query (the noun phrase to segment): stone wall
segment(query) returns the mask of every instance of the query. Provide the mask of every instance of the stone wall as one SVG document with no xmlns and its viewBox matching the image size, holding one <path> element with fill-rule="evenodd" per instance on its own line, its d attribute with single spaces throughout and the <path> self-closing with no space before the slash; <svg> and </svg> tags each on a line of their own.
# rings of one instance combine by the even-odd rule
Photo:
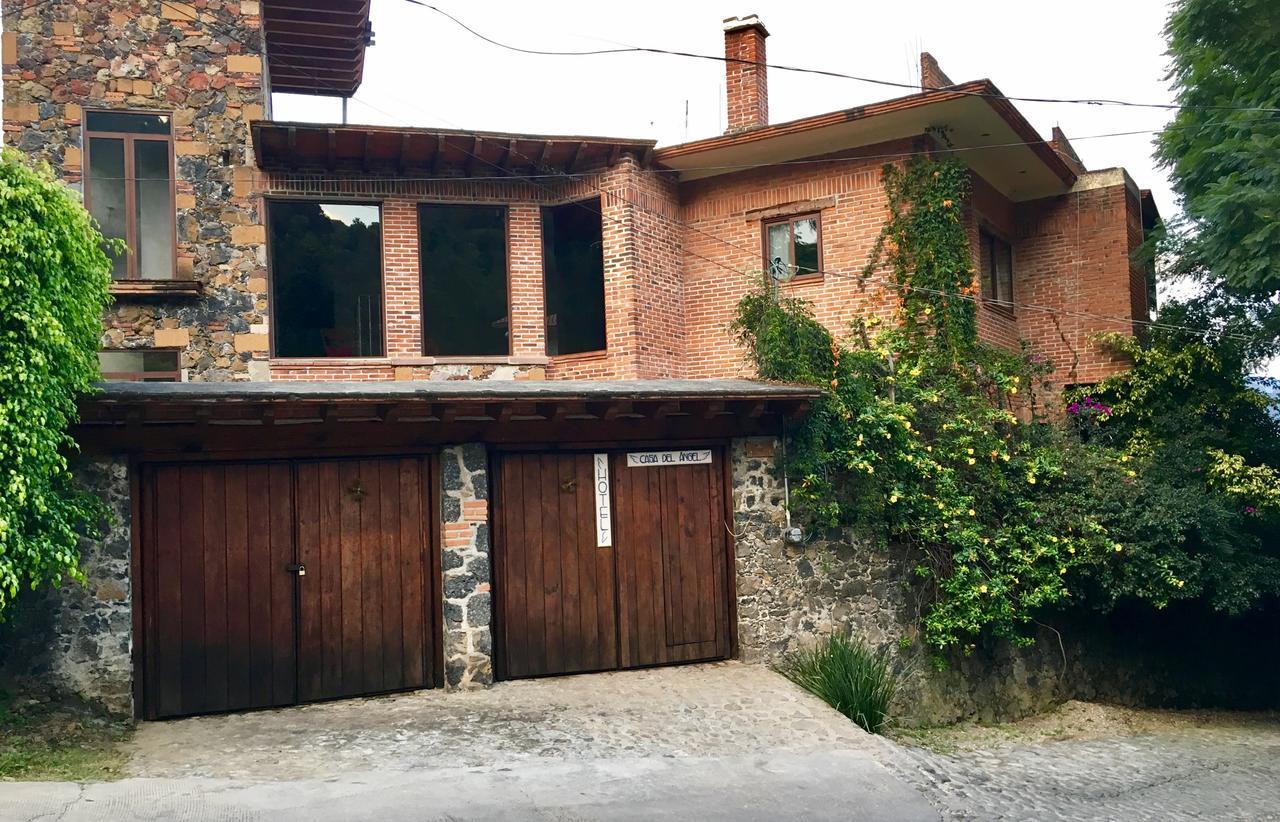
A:
<svg viewBox="0 0 1280 822">
<path fill-rule="evenodd" d="M 441 507 L 445 671 L 447 688 L 462 688 L 488 685 L 493 683 L 490 533 L 488 518 L 489 493 L 487 451 L 484 445 L 474 443 L 444 448 L 441 452 Z"/>
<path fill-rule="evenodd" d="M 6 3 L 3 23 L 4 143 L 18 148 L 33 161 L 47 161 L 58 175 L 77 188 L 82 182 L 83 115 L 86 108 L 171 112 L 174 139 L 177 249 L 175 280 L 192 283 L 194 296 L 120 294 L 104 318 L 103 349 L 171 348 L 180 351 L 180 366 L 192 380 L 266 378 L 264 355 L 267 347 L 265 234 L 261 218 L 261 200 L 250 188 L 249 121 L 263 118 L 265 104 L 260 5 L 257 1 L 201 0 L 197 3 L 162 0 L 78 0 L 74 2 Z M 131 288 L 149 288 L 144 281 L 132 281 Z"/>
<path fill-rule="evenodd" d="M 84 584 L 66 579 L 60 588 L 20 593 L 11 621 L 0 625 L 0 680 L 45 691 L 76 694 L 114 713 L 132 713 L 132 636 L 130 490 L 127 462 L 120 460 L 81 463 L 76 469 L 77 479 L 85 488 L 107 502 L 113 520 L 102 524 L 102 539 L 81 541 L 81 568 L 86 578 Z"/>
<path fill-rule="evenodd" d="M 1089 655 L 1077 640 L 1060 647 L 1059 637 L 1048 631 L 1031 647 L 1019 649 L 1004 643 L 977 649 L 971 656 L 949 660 L 947 668 L 937 670 L 919 636 L 920 603 L 913 582 L 914 558 L 904 548 L 873 548 L 839 532 L 791 546 L 782 539 L 785 515 L 783 485 L 776 475 L 773 439 L 736 440 L 732 452 L 734 527 L 739 536 L 736 549 L 740 650 L 745 660 L 775 662 L 785 653 L 832 632 L 847 632 L 889 652 L 903 681 L 895 708 L 899 718 L 909 723 L 945 723 L 971 718 L 987 720 L 1024 716 L 1071 697 L 1097 696 L 1086 672 Z"/>
</svg>

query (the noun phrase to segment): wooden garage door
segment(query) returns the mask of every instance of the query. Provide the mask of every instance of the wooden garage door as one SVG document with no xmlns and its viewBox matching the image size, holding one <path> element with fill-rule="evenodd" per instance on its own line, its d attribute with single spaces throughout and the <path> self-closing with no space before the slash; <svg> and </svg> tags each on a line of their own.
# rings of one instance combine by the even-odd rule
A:
<svg viewBox="0 0 1280 822">
<path fill-rule="evenodd" d="M 437 681 L 432 614 L 436 611 L 425 459 L 416 458 L 149 465 L 143 475 L 142 609 L 144 624 L 143 716 L 154 718 L 270 706 L 356 694 L 425 687 Z"/>
<path fill-rule="evenodd" d="M 592 454 L 567 454 L 513 454 L 502 457 L 499 481 L 501 497 L 497 505 L 503 547 L 498 567 L 497 585 L 502 599 L 501 633 L 504 651 L 500 657 L 503 677 L 516 677 L 613 669 L 618 665 L 614 559 L 611 550 L 598 547 L 592 509 Z"/>
<path fill-rule="evenodd" d="M 627 468 L 624 453 L 610 456 L 612 546 L 597 547 L 592 453 L 510 454 L 501 458 L 496 506 L 499 527 L 497 592 L 500 603 L 499 673 L 507 678 L 622 668 L 722 658 L 730 655 L 728 552 L 721 454 L 715 451 L 712 464 Z"/>
</svg>

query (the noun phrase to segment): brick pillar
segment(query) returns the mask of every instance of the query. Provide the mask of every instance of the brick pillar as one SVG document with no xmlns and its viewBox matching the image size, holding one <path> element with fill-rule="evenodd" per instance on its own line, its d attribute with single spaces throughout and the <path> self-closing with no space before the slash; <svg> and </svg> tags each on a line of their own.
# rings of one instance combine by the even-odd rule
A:
<svg viewBox="0 0 1280 822">
<path fill-rule="evenodd" d="M 384 255 L 384 290 L 386 355 L 391 356 L 422 356 L 421 305 L 417 208 L 414 201 L 390 199 L 384 202 L 382 213 L 382 228 Z"/>
<path fill-rule="evenodd" d="M 473 443 L 444 448 L 441 452 L 441 499 L 444 642 L 446 686 L 451 689 L 487 686 L 493 683 L 491 615 L 491 589 L 492 585 L 488 512 L 489 495 L 486 447 Z"/>
<path fill-rule="evenodd" d="M 754 15 L 744 18 L 729 18 L 724 21 L 726 72 L 727 134 L 768 124 L 768 101 L 765 39 L 769 36 L 767 30 L 758 18 Z"/>
<path fill-rule="evenodd" d="M 511 352 L 513 356 L 545 354 L 545 310 L 542 248 L 541 210 L 537 204 L 517 203 L 509 207 L 508 245 L 509 251 Z"/>
</svg>

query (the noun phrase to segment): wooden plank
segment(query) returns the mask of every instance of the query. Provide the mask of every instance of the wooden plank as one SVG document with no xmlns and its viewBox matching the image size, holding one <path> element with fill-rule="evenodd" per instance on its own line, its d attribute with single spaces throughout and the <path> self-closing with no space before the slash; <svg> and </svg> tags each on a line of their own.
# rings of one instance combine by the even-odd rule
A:
<svg viewBox="0 0 1280 822">
<path fill-rule="evenodd" d="M 713 550 L 712 556 L 714 609 L 717 643 L 716 652 L 719 657 L 730 657 L 730 609 L 731 593 L 727 583 L 728 569 L 733 567 L 731 552 L 725 520 L 724 455 L 722 449 L 713 449 L 713 462 L 708 474 L 711 500 L 708 508 Z"/>
<path fill-rule="evenodd" d="M 584 548 L 577 529 L 577 517 L 578 499 L 591 491 L 580 484 L 576 469 L 578 461 L 576 455 L 556 455 L 557 477 L 569 490 L 562 488 L 556 496 L 556 520 L 552 534 L 557 535 L 559 563 L 563 670 L 568 671 L 581 671 L 592 670 L 596 667 L 585 641 L 585 628 L 579 584 L 579 562 Z"/>
<path fill-rule="evenodd" d="M 334 490 L 339 499 L 340 515 L 340 557 L 342 581 L 342 686 L 334 696 L 359 693 L 363 687 L 363 570 L 360 553 L 360 505 L 348 491 L 359 477 L 358 462 L 344 461 L 338 465 L 338 484 Z"/>
<path fill-rule="evenodd" d="M 150 690 L 154 697 L 154 717 L 178 715 L 182 712 L 182 631 L 181 524 L 183 520 L 180 469 L 172 466 L 161 466 L 153 474 L 155 504 L 156 540 L 151 552 L 152 561 L 148 571 L 157 594 L 152 601 L 157 612 L 155 636 L 148 650 L 153 660 L 156 674 Z"/>
<path fill-rule="evenodd" d="M 291 466 L 283 461 L 268 465 L 270 525 L 269 533 L 271 562 L 270 569 L 272 675 L 272 705 L 291 704 L 297 700 L 296 677 L 296 577 L 286 569 L 295 562 L 293 482 Z"/>
<path fill-rule="evenodd" d="M 559 496 L 563 493 L 557 455 L 544 454 L 539 459 L 541 476 L 539 508 L 541 514 L 542 576 L 545 599 L 544 617 L 546 629 L 546 666 L 544 673 L 572 671 L 565 654 L 564 611 L 565 607 L 561 582 L 561 570 L 563 566 L 563 555 L 559 517 Z"/>
<path fill-rule="evenodd" d="M 543 548 L 543 533 L 541 521 L 541 497 L 545 480 L 540 469 L 540 459 L 536 454 L 520 457 L 524 497 L 522 543 L 527 561 L 524 581 L 527 625 L 524 636 L 528 653 L 525 674 L 543 673 L 549 670 L 545 613 L 547 600 L 544 582 Z"/>
<path fill-rule="evenodd" d="M 224 711 L 228 709 L 228 692 L 227 569 L 225 471 L 222 465 L 210 465 L 203 470 L 203 529 L 204 557 L 203 592 L 205 609 L 204 620 L 205 631 L 204 652 L 206 671 L 204 711 Z"/>
<path fill-rule="evenodd" d="M 321 506 L 319 471 L 320 464 L 312 462 L 300 462 L 295 467 L 297 523 L 297 558 L 306 568 L 307 574 L 297 580 L 299 650 L 298 665 L 298 696 L 301 701 L 320 699 L 324 694 L 324 639 L 323 578 L 325 570 L 322 553 Z"/>
<path fill-rule="evenodd" d="M 681 625 L 686 617 L 687 599 L 685 592 L 685 575 L 690 572 L 683 550 L 685 545 L 684 529 L 686 525 L 682 520 L 680 485 L 688 476 L 689 472 L 673 468 L 658 468 L 657 472 L 662 483 L 663 507 L 660 511 L 662 534 L 662 552 L 661 557 L 663 604 L 663 632 L 668 646 L 680 645 L 685 641 Z"/>
<path fill-rule="evenodd" d="M 362 459 L 359 463 L 360 488 L 364 489 L 363 494 L 358 494 L 361 520 L 359 548 L 362 566 L 363 640 L 364 674 L 362 692 L 376 692 L 386 690 L 384 679 L 382 639 L 383 635 L 381 599 L 384 591 L 380 555 L 382 542 L 377 462 Z"/>
<path fill-rule="evenodd" d="M 261 707 L 273 704 L 272 694 L 274 650 L 272 644 L 271 594 L 272 584 L 272 564 L 270 524 L 272 518 L 269 467 L 266 463 L 246 467 L 246 492 L 252 504 L 246 508 L 247 530 L 253 540 L 249 554 L 249 578 L 248 605 L 250 628 L 250 664 L 251 700 L 247 707 Z"/>
<path fill-rule="evenodd" d="M 203 466 L 184 466 L 179 471 L 180 515 L 179 530 L 180 575 L 176 576 L 176 582 L 181 588 L 181 611 L 174 615 L 181 620 L 181 694 L 179 699 L 180 713 L 197 713 L 205 710 L 206 687 L 204 588 L 203 584 L 205 547 L 203 537 Z"/>
<path fill-rule="evenodd" d="M 594 561 L 595 543 L 594 525 L 591 512 L 592 487 L 589 456 L 578 454 L 561 455 L 561 472 L 575 484 L 575 493 L 565 495 L 561 502 L 562 539 L 567 557 L 564 581 L 567 601 L 570 605 L 573 617 L 570 623 L 570 654 L 580 660 L 581 670 L 597 670 L 601 669 L 597 599 L 593 591 L 595 579 Z"/>
<path fill-rule="evenodd" d="M 400 561 L 402 535 L 400 523 L 401 489 L 399 460 L 386 459 L 377 462 L 379 511 L 381 520 L 379 531 L 381 542 L 378 548 L 382 571 L 381 578 L 382 632 L 381 639 L 383 688 L 398 689 L 405 687 L 402 603 L 406 581 L 402 578 Z"/>
<path fill-rule="evenodd" d="M 402 682 L 405 687 L 424 687 L 430 684 L 430 667 L 428 663 L 427 648 L 436 646 L 427 635 L 426 608 L 430 598 L 426 575 L 430 566 L 427 548 L 424 504 L 424 459 L 403 459 L 397 465 L 399 496 L 399 549 L 400 577 L 403 588 L 401 607 Z"/>
<path fill-rule="evenodd" d="M 503 599 L 501 630 L 504 674 L 517 677 L 528 670 L 527 644 L 521 640 L 528 625 L 525 583 L 527 576 L 527 554 L 524 543 L 523 456 L 507 455 L 501 458 L 499 498 L 501 509 L 498 513 L 502 523 L 501 542 L 496 546 L 501 555 L 498 595 Z"/>
<path fill-rule="evenodd" d="M 316 488 L 319 525 L 319 566 L 316 570 L 320 589 L 321 669 L 320 692 L 325 695 L 337 695 L 343 692 L 344 635 L 343 630 L 343 527 L 339 473 L 339 464 L 332 461 L 324 461 L 316 464 Z"/>
<path fill-rule="evenodd" d="M 227 611 L 227 641 L 229 653 L 227 683 L 227 706 L 231 709 L 252 705 L 252 673 L 251 662 L 252 632 L 250 614 L 250 540 L 247 514 L 250 504 L 255 503 L 248 495 L 246 467 L 242 464 L 230 464 L 225 467 L 225 498 L 227 577 L 226 591 Z"/>
</svg>

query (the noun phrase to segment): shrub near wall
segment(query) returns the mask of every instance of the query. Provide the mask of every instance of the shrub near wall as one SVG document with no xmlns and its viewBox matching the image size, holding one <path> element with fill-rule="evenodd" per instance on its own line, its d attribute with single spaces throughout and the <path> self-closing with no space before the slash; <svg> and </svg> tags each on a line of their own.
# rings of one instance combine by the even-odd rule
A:
<svg viewBox="0 0 1280 822">
<path fill-rule="evenodd" d="M 45 169 L 34 169 L 24 164 L 16 153 L 6 151 L 0 159 L 0 618 L 20 589 L 59 583 L 66 575 L 79 579 L 77 538 L 104 517 L 103 504 L 74 485 L 66 456 L 76 448 L 67 432 L 76 415 L 76 400 L 99 377 L 97 354 L 102 310 L 108 299 L 111 266 L 103 249 L 104 241 L 77 198 Z"/>
</svg>

